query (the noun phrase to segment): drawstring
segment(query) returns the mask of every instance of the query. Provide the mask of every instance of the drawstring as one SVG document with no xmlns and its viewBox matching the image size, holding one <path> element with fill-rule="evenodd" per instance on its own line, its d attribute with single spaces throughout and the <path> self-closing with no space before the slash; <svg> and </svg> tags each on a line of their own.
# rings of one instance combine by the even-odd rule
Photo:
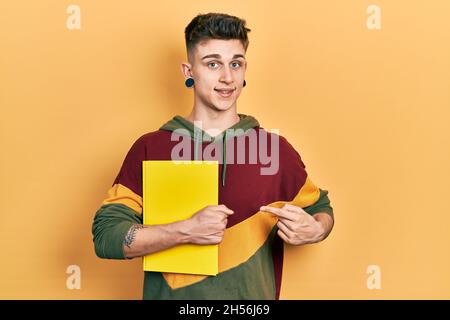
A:
<svg viewBox="0 0 450 320">
<path fill-rule="evenodd" d="M 198 160 L 199 159 L 198 154 L 199 144 L 201 136 L 201 132 L 198 132 L 199 131 L 195 126 L 194 129 L 194 160 Z M 197 130 L 197 134 L 196 133 Z"/>
<path fill-rule="evenodd" d="M 223 162 L 222 181 L 222 186 L 225 186 L 226 168 L 226 129 L 223 136 L 222 144 L 223 144 Z M 198 155 L 199 147 L 201 140 L 202 133 L 195 134 L 195 132 L 198 129 L 194 127 L 194 160 L 198 160 L 199 159 Z"/>
<path fill-rule="evenodd" d="M 198 148 L 199 150 L 198 145 L 199 140 L 196 136 L 195 141 L 195 149 L 194 160 L 198 160 Z"/>
<path fill-rule="evenodd" d="M 223 144 L 223 162 L 222 179 L 222 186 L 225 186 L 226 167 L 226 131 L 227 133 L 226 129 L 224 133 Z"/>
</svg>

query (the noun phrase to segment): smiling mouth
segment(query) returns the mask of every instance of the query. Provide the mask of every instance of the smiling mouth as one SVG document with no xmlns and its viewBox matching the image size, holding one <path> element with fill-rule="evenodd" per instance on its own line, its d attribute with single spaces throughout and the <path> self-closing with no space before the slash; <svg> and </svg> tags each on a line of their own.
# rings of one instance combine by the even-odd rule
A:
<svg viewBox="0 0 450 320">
<path fill-rule="evenodd" d="M 233 93 L 236 90 L 234 89 L 214 89 L 219 95 L 226 98 L 226 97 L 230 97 Z"/>
</svg>

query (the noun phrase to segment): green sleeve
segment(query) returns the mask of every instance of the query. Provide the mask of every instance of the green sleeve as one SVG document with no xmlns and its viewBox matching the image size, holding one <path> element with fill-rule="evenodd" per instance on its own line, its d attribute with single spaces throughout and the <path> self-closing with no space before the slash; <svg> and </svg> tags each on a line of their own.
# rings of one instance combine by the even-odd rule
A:
<svg viewBox="0 0 450 320">
<path fill-rule="evenodd" d="M 134 224 L 142 224 L 141 216 L 135 211 L 127 206 L 122 204 L 108 204 L 100 207 L 100 209 L 96 212 L 93 223 L 92 228 L 93 239 L 95 248 L 95 252 L 98 257 L 108 259 L 126 259 L 123 246 L 124 239 L 130 228 Z"/>
<path fill-rule="evenodd" d="M 323 190 L 319 188 L 320 192 L 320 194 L 319 198 L 314 204 L 307 207 L 303 208 L 308 214 L 313 215 L 316 213 L 323 212 L 328 214 L 334 219 L 333 209 L 330 204 L 330 201 L 328 197 L 328 192 L 327 190 Z"/>
</svg>

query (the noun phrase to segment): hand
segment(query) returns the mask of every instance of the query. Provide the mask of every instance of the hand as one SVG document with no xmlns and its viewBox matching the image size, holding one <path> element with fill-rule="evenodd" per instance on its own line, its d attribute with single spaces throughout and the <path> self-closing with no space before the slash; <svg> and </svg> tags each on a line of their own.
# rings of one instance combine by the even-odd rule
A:
<svg viewBox="0 0 450 320">
<path fill-rule="evenodd" d="M 285 204 L 282 208 L 278 208 L 266 206 L 262 206 L 259 210 L 275 214 L 279 218 L 277 225 L 279 229 L 277 233 L 286 243 L 294 245 L 299 245 L 315 243 L 323 240 L 325 236 L 325 230 L 323 225 L 306 212 L 300 207 L 288 204 Z"/>
<path fill-rule="evenodd" d="M 223 205 L 211 205 L 204 208 L 197 212 L 190 218 L 186 220 L 186 228 L 184 228 L 184 233 L 187 237 L 186 243 L 189 243 L 205 245 L 212 244 L 217 244 L 221 242 L 226 228 L 228 216 L 234 213 L 233 211 L 222 204 Z"/>
</svg>

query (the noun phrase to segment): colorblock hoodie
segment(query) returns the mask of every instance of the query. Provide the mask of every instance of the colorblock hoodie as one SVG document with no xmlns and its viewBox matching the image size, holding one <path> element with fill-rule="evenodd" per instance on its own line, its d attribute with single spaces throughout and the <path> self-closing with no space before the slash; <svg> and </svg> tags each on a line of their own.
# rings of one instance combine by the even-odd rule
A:
<svg viewBox="0 0 450 320">
<path fill-rule="evenodd" d="M 193 123 L 178 115 L 166 123 L 157 130 L 143 135 L 135 141 L 125 158 L 119 172 L 95 215 L 92 228 L 95 251 L 99 257 L 110 259 L 125 259 L 123 241 L 132 224 L 142 224 L 142 160 L 173 160 L 173 151 L 179 147 L 180 141 L 187 138 L 189 147 L 179 153 L 183 159 L 219 160 L 219 204 L 224 204 L 235 212 L 229 217 L 222 241 L 219 245 L 219 273 L 215 276 L 210 276 L 144 271 L 143 299 L 279 299 L 282 280 L 283 259 L 285 250 L 295 250 L 295 246 L 284 243 L 277 233 L 277 216 L 258 210 L 262 206 L 282 207 L 286 202 L 301 207 L 309 214 L 324 212 L 334 217 L 327 191 L 316 186 L 308 175 L 300 155 L 285 138 L 262 128 L 253 116 L 239 114 L 240 121 L 214 138 Z"/>
</svg>

